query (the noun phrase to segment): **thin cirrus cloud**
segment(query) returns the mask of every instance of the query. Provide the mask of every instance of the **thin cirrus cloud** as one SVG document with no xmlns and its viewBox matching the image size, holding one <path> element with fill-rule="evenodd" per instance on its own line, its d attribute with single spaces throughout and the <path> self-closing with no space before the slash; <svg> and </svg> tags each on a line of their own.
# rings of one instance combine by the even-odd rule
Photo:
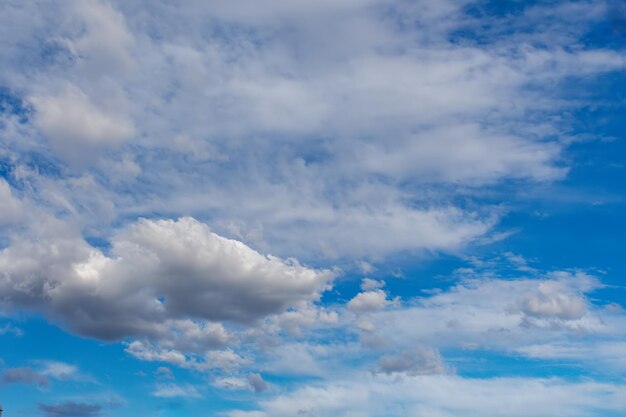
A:
<svg viewBox="0 0 626 417">
<path fill-rule="evenodd" d="M 623 399 L 625 387 L 591 382 L 574 383 L 555 379 L 527 379 L 501 378 L 489 380 L 479 380 L 437 375 L 405 377 L 359 375 L 356 380 L 340 381 L 303 387 L 287 395 L 277 397 L 262 404 L 262 409 L 255 411 L 231 411 L 229 417 L 253 417 L 305 415 L 327 416 L 348 415 L 356 413 L 373 417 L 394 416 L 422 416 L 426 415 L 449 416 L 461 415 L 475 417 L 487 415 L 498 417 L 502 416 L 565 417 L 574 415 L 594 416 L 619 410 L 626 406 Z"/>
</svg>

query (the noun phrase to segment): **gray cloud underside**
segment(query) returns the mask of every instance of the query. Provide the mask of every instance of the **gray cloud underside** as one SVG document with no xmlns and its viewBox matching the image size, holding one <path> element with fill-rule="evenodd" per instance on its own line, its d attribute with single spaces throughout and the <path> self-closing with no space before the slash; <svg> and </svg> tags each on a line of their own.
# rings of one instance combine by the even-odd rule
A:
<svg viewBox="0 0 626 417">
<path fill-rule="evenodd" d="M 336 273 L 326 270 L 315 270 L 302 266 L 296 260 L 284 260 L 260 254 L 240 242 L 223 238 L 211 232 L 207 226 L 188 217 L 175 221 L 141 220 L 115 236 L 108 255 L 77 237 L 69 236 L 36 242 L 18 241 L 0 252 L 0 296 L 4 304 L 12 307 L 39 311 L 79 334 L 110 340 L 134 336 L 144 336 L 155 339 L 167 339 L 172 332 L 179 336 L 178 348 L 189 350 L 226 345 L 232 338 L 222 325 L 224 321 L 248 325 L 291 308 L 301 307 L 317 300 Z"/>
<path fill-rule="evenodd" d="M 74 402 L 64 402 L 66 403 L 52 404 L 39 404 L 39 409 L 43 412 L 46 417 L 94 417 L 99 415 L 102 408 L 102 406 L 98 404 L 94 404 Z"/>
</svg>

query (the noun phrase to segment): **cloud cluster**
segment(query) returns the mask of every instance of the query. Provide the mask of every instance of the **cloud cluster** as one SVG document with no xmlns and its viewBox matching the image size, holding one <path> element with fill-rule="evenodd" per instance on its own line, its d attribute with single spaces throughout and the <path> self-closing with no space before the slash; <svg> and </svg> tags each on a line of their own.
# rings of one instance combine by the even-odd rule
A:
<svg viewBox="0 0 626 417">
<path fill-rule="evenodd" d="M 171 347 L 191 351 L 224 346 L 232 339 L 222 322 L 231 322 L 246 325 L 258 322 L 268 316 L 306 305 L 317 300 L 336 273 L 326 270 L 315 270 L 303 266 L 293 259 L 285 260 L 260 254 L 240 242 L 227 239 L 212 233 L 206 225 L 190 218 L 182 218 L 176 221 L 156 220 L 141 220 L 114 236 L 108 254 L 73 236 L 37 241 L 17 241 L 0 252 L 0 295 L 5 305 L 38 311 L 79 334 L 106 340 L 117 340 L 129 337 L 145 337 L 149 339 L 169 341 Z"/>
<path fill-rule="evenodd" d="M 2 139 L 12 174 L 48 213 L 68 215 L 79 226 L 106 236 L 112 224 L 127 223 L 129 217 L 162 213 L 171 218 L 189 215 L 206 220 L 219 234 L 236 238 L 266 252 L 308 259 L 375 257 L 402 251 L 454 251 L 492 231 L 501 213 L 496 204 L 459 205 L 454 196 L 459 192 L 472 199 L 478 187 L 494 187 L 512 179 L 528 185 L 561 179 L 569 170 L 560 156 L 567 145 L 568 126 L 559 113 L 576 105 L 562 98 L 561 85 L 624 68 L 621 54 L 591 47 L 568 47 L 602 16 L 602 8 L 594 4 L 577 4 L 559 11 L 545 6 L 529 7 L 522 17 L 510 16 L 506 22 L 490 16 L 480 23 L 464 9 L 467 2 L 443 1 L 434 6 L 429 2 L 351 1 L 341 6 L 325 1 L 310 5 L 271 0 L 252 11 L 238 2 L 190 2 L 173 8 L 169 1 L 152 1 L 149 7 L 125 2 L 88 0 L 59 8 L 46 1 L 3 4 L 1 53 L 8 58 L 0 82 L 22 103 L 24 124 L 3 112 Z M 477 25 L 498 35 L 482 41 L 471 36 Z M 578 23 L 571 26 L 558 16 L 568 15 Z M 39 169 L 44 159 L 54 172 Z M 543 30 L 533 35 L 526 29 L 540 26 Z M 462 43 L 455 38 L 461 33 L 469 34 Z M 553 42 L 540 42 L 548 32 Z"/>
<path fill-rule="evenodd" d="M 435 416 L 448 417 L 458 416 L 479 417 L 487 415 L 497 417 L 567 417 L 571 416 L 594 417 L 620 412 L 625 406 L 626 386 L 619 384 L 604 384 L 592 382 L 569 382 L 558 379 L 505 378 L 475 379 L 441 375 L 405 377 L 400 379 L 393 377 L 358 375 L 352 380 L 335 381 L 308 385 L 261 403 L 260 409 L 256 411 L 234 411 L 229 413 L 229 417 L 285 417 L 297 415 L 325 417 L 337 416 L 390 417 L 408 416 L 413 417 Z"/>
<path fill-rule="evenodd" d="M 355 324 L 362 330 L 362 343 L 375 347 L 410 349 L 412 344 L 426 341 L 439 347 L 460 348 L 466 346 L 510 352 L 524 346 L 549 341 L 572 334 L 602 334 L 609 335 L 615 330 L 610 315 L 596 308 L 590 310 L 587 294 L 601 287 L 601 283 L 594 277 L 579 271 L 556 271 L 535 278 L 503 279 L 491 277 L 468 277 L 447 290 L 404 302 L 401 308 L 379 311 L 368 315 L 366 325 L 360 321 Z"/>
</svg>

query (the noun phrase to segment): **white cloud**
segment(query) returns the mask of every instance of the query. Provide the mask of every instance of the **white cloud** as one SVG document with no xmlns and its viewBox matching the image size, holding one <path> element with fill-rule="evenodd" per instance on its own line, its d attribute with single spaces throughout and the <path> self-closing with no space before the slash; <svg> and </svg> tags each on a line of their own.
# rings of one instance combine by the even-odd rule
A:
<svg viewBox="0 0 626 417">
<path fill-rule="evenodd" d="M 521 301 L 547 287 L 559 290 L 551 294 L 576 294 L 582 300 L 586 294 L 602 286 L 597 279 L 582 272 L 553 272 L 540 278 L 522 279 L 470 278 L 446 290 L 405 302 L 402 306 L 392 310 L 380 310 L 369 313 L 366 327 L 360 326 L 364 331 L 361 337 L 364 344 L 373 348 L 403 350 L 412 349 L 412 343 L 424 341 L 439 348 L 458 348 L 470 344 L 475 347 L 509 353 L 521 347 L 565 338 L 569 335 L 601 335 L 618 337 L 624 333 L 617 330 L 621 318 L 614 318 L 597 308 L 586 308 L 581 311 L 576 310 L 576 316 L 557 314 L 538 316 L 529 316 Z"/>
<path fill-rule="evenodd" d="M 80 379 L 80 373 L 78 368 L 74 365 L 56 361 L 44 361 L 40 363 L 43 367 L 40 374 L 56 379 L 63 380 Z"/>
<path fill-rule="evenodd" d="M 250 363 L 250 360 L 243 357 L 231 350 L 224 350 L 220 351 L 213 351 L 207 352 L 205 357 L 207 365 L 227 371 L 231 371 L 242 366 Z"/>
<path fill-rule="evenodd" d="M 197 388 L 191 385 L 179 385 L 171 383 L 169 384 L 159 384 L 153 392 L 152 395 L 156 397 L 165 398 L 200 398 L 202 397 L 200 393 Z"/>
<path fill-rule="evenodd" d="M 74 39 L 70 38 L 64 39 L 78 60 L 79 70 L 91 75 L 102 76 L 122 75 L 133 69 L 134 63 L 130 49 L 135 41 L 133 34 L 129 31 L 123 15 L 110 4 L 96 0 L 74 0 L 70 8 L 75 14 L 77 20 L 84 25 L 84 31 Z"/>
<path fill-rule="evenodd" d="M 60 170 L 61 178 L 30 178 L 30 185 L 44 207 L 62 200 L 76 223 L 100 232 L 131 217 L 165 212 L 174 217 L 191 214 L 207 220 L 222 235 L 236 230 L 238 238 L 268 252 L 305 259 L 375 257 L 403 251 L 455 251 L 489 233 L 497 223 L 499 209 L 478 204 L 476 211 L 453 203 L 457 186 L 471 197 L 478 187 L 496 186 L 509 178 L 527 183 L 559 180 L 568 170 L 561 158 L 566 141 L 552 139 L 569 131 L 559 113 L 579 104 L 561 98 L 560 83 L 624 68 L 624 57 L 612 51 L 570 47 L 601 13 L 597 4 L 579 4 L 565 15 L 576 16 L 577 25 L 566 25 L 559 7 L 530 8 L 526 24 L 543 30 L 526 33 L 523 19 L 511 16 L 507 22 L 516 30 L 496 32 L 501 21 L 488 21 L 495 34 L 485 43 L 451 41 L 450 35 L 481 23 L 464 13 L 464 2 L 411 2 L 368 1 L 297 3 L 273 0 L 251 11 L 240 2 L 191 2 L 175 7 L 164 1 L 151 2 L 149 9 L 138 4 L 89 0 L 58 9 L 43 1 L 6 5 L 2 14 L 2 55 L 7 57 L 2 83 L 31 100 L 35 111 L 30 119 L 67 159 L 95 162 Z M 37 134 L 20 127 L 23 140 L 10 142 L 11 152 L 42 151 Z M 89 171 L 96 184 L 88 190 L 67 187 L 66 181 L 77 174 L 74 170 Z M 553 41 L 549 46 L 541 42 L 548 33 Z M 540 16 L 558 16 L 547 22 Z"/>
<path fill-rule="evenodd" d="M 246 390 L 249 388 L 249 384 L 247 380 L 243 378 L 233 377 L 222 377 L 214 380 L 212 383 L 215 387 L 222 389 L 231 390 Z"/>
<path fill-rule="evenodd" d="M 34 96 L 30 98 L 36 112 L 35 123 L 45 136 L 49 138 L 53 145 L 62 155 L 75 160 L 84 155 L 84 151 L 91 151 L 93 147 L 115 145 L 133 136 L 135 132 L 133 124 L 126 116 L 119 114 L 114 110 L 103 109 L 99 107 L 79 88 L 68 84 L 58 96 Z"/>
<path fill-rule="evenodd" d="M 17 308 L 37 310 L 77 333 L 108 340 L 129 337 L 141 337 L 162 341 L 162 348 L 195 351 L 226 346 L 234 337 L 224 328 L 223 322 L 237 322 L 246 325 L 317 300 L 334 276 L 332 271 L 311 269 L 301 265 L 294 259 L 285 260 L 260 254 L 240 242 L 223 238 L 211 232 L 207 226 L 191 218 L 183 218 L 176 221 L 162 220 L 141 220 L 113 237 L 110 253 L 106 254 L 71 234 L 65 238 L 43 238 L 36 242 L 19 240 L 0 252 L 0 293 L 7 304 Z"/>
<path fill-rule="evenodd" d="M 216 378 L 212 383 L 212 385 L 218 388 L 228 390 L 245 390 L 257 392 L 263 392 L 269 389 L 268 383 L 264 380 L 260 374 L 253 373 L 248 375 L 247 378 L 230 376 Z"/>
<path fill-rule="evenodd" d="M 474 379 L 443 375 L 406 377 L 402 378 L 364 375 L 354 375 L 354 379 L 329 382 L 304 386 L 260 403 L 258 411 L 234 411 L 227 414 L 232 417 L 251 417 L 308 415 L 322 417 L 352 416 L 367 417 L 397 416 L 422 417 L 428 416 L 447 417 L 481 417 L 486 416 L 501 417 L 593 417 L 621 411 L 626 407 L 626 387 L 618 384 L 587 382 L 570 382 L 558 379 L 502 378 Z"/>
<path fill-rule="evenodd" d="M 61 381 L 73 381 L 94 382 L 94 379 L 82 373 L 76 366 L 64 362 L 45 360 L 33 361 L 34 366 L 30 367 L 10 368 L 3 371 L 0 375 L 2 382 L 6 384 L 13 384 L 18 383 L 36 385 L 42 388 L 50 387 L 52 380 Z"/>
<path fill-rule="evenodd" d="M 583 297 L 577 294 L 570 293 L 570 289 L 561 282 L 552 282 L 541 283 L 538 287 L 537 291 L 524 297 L 520 302 L 520 307 L 524 313 L 532 317 L 547 318 L 554 317 L 566 320 L 571 320 L 580 319 L 587 311 L 587 303 Z"/>
<path fill-rule="evenodd" d="M 126 352 L 141 360 L 152 362 L 153 361 L 158 361 L 181 366 L 185 365 L 186 361 L 185 355 L 180 352 L 173 350 L 168 350 L 155 348 L 141 341 L 133 341 L 126 347 Z"/>
<path fill-rule="evenodd" d="M 625 68 L 622 53 L 580 44 L 587 24 L 602 18 L 601 7 L 588 2 L 532 7 L 520 18 L 479 18 L 465 13 L 465 1 L 413 1 L 363 0 L 302 2 L 267 0 L 252 9 L 242 1 L 139 2 L 87 0 L 57 7 L 46 0 L 0 4 L 0 54 L 6 59 L 0 79 L 27 109 L 23 125 L 1 123 L 2 155 L 21 186 L 19 195 L 0 179 L 0 220 L 13 224 L 23 215 L 33 222 L 20 234 L 0 236 L 7 244 L 0 252 L 0 296 L 10 310 L 31 310 L 80 335 L 109 340 L 127 339 L 126 351 L 137 358 L 217 375 L 214 384 L 263 391 L 267 384 L 257 371 L 270 375 L 333 377 L 335 381 L 285 394 L 262 404 L 256 415 L 294 415 L 294 410 L 317 415 L 504 415 L 584 415 L 616 403 L 621 387 L 543 380 L 470 380 L 449 376 L 417 376 L 446 368 L 438 352 L 461 347 L 542 358 L 579 355 L 579 348 L 563 341 L 569 337 L 623 335 L 623 318 L 607 318 L 587 297 L 599 283 L 581 272 L 506 281 L 489 276 L 465 280 L 450 289 L 399 306 L 378 281 L 364 279 L 361 292 L 345 306 L 322 308 L 317 303 L 337 272 L 303 266 L 288 255 L 323 266 L 331 262 L 359 265 L 365 274 L 392 253 L 460 252 L 468 243 L 488 241 L 503 213 L 498 186 L 513 179 L 519 190 L 564 178 L 571 162 L 563 158 L 570 127 L 564 114 L 590 104 L 590 99 L 570 100 L 568 84 Z M 158 385 L 155 396 L 200 396 L 195 386 Z M 340 381 L 349 366 L 380 371 L 360 382 Z M 84 235 L 112 243 L 107 249 L 90 245 Z M 478 27 L 486 38 L 457 38 Z M 606 358 L 621 350 L 618 344 L 604 347 Z M 181 219 L 134 221 L 142 215 Z M 48 154 L 49 145 L 67 161 L 70 165 Z M 597 401 L 598 392 L 609 392 L 610 402 Z M 321 344 L 319 338 L 335 336 L 335 344 Z M 60 366 L 48 371 L 64 375 Z M 539 406 L 528 414 L 533 399 Z"/>
<path fill-rule="evenodd" d="M 366 291 L 358 294 L 348 303 L 348 308 L 353 311 L 359 313 L 363 313 L 381 310 L 387 306 L 390 302 L 387 298 L 387 292 L 380 290 L 374 290 L 370 291 Z"/>
<path fill-rule="evenodd" d="M 361 285 L 361 289 L 365 291 L 376 290 L 381 288 L 385 286 L 385 282 L 384 281 L 376 280 L 369 278 L 364 278 L 362 281 Z"/>
</svg>

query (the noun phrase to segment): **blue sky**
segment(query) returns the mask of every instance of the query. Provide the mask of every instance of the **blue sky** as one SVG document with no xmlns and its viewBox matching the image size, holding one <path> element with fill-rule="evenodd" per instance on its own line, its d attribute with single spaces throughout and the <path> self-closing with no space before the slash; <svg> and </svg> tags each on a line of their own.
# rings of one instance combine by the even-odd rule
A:
<svg viewBox="0 0 626 417">
<path fill-rule="evenodd" d="M 6 417 L 109 416 L 342 417 L 569 417 L 622 416 L 626 411 L 625 188 L 626 8 L 620 1 L 323 0 L 303 2 L 285 0 L 129 1 L 114 0 L 34 1 L 0 0 L 0 400 Z"/>
</svg>

